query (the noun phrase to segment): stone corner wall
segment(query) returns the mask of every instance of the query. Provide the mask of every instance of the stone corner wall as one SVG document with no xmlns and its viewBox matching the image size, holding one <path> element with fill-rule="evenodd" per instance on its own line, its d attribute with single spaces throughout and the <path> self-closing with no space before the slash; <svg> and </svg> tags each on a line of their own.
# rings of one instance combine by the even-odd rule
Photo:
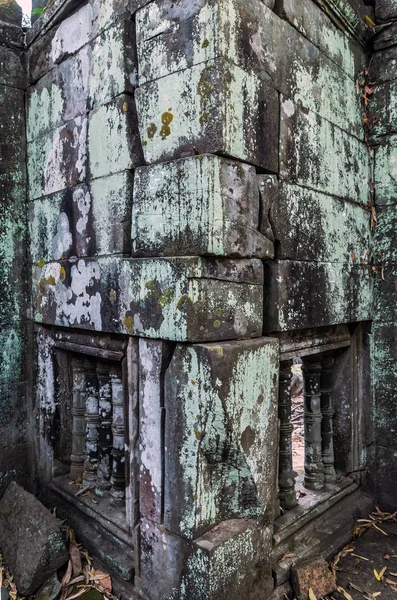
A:
<svg viewBox="0 0 397 600">
<path fill-rule="evenodd" d="M 0 495 L 11 479 L 15 479 L 30 489 L 34 487 L 34 464 L 31 390 L 28 379 L 34 363 L 29 342 L 28 307 L 28 280 L 26 256 L 27 251 L 26 192 L 25 96 L 27 80 L 22 64 L 21 55 L 23 48 L 23 32 L 21 28 L 22 10 L 14 0 L 1 0 L 0 5 L 0 139 L 0 275 L 1 297 L 0 332 Z"/>
<path fill-rule="evenodd" d="M 344 15 L 320 8 L 342 3 L 307 0 L 215 0 L 189 1 L 90 0 L 54 3 L 30 31 L 25 57 L 29 82 L 20 66 L 20 48 L 10 33 L 0 49 L 8 68 L 0 73 L 0 93 L 8 94 L 1 126 L 8 127 L 7 168 L 0 172 L 5 201 L 0 206 L 0 225 L 9 236 L 4 284 L 7 290 L 7 314 L 0 335 L 6 336 L 3 373 L 8 389 L 25 390 L 23 349 L 14 341 L 26 333 L 27 285 L 30 281 L 38 369 L 35 379 L 38 432 L 36 443 L 38 478 L 42 489 L 52 481 L 58 460 L 61 427 L 71 427 L 70 386 L 60 389 L 69 376 L 71 355 L 93 349 L 112 352 L 115 343 L 128 348 L 124 358 L 129 364 L 128 388 L 133 409 L 127 449 L 133 458 L 131 535 L 136 546 L 134 584 L 147 599 L 167 600 L 259 597 L 274 590 L 270 558 L 277 491 L 277 409 L 280 336 L 361 323 L 374 319 L 374 288 L 388 271 L 374 267 L 372 160 L 363 123 L 362 97 L 367 56 L 360 42 L 363 18 L 375 14 L 354 0 Z M 383 136 L 376 151 L 389 164 L 393 162 L 389 143 Z M 29 275 L 26 275 L 26 218 L 28 225 Z M 16 395 L 20 408 L 19 417 L 31 406 Z M 73 350 L 59 357 L 60 341 Z M 356 463 L 365 471 L 368 457 L 359 456 Z M 71 432 L 61 453 L 70 455 Z M 22 432 L 10 419 L 6 432 Z M 378 52 L 393 53 L 390 42 Z M 393 178 L 390 170 L 377 189 Z M 385 227 L 378 210 L 378 233 Z M 378 333 L 375 327 L 375 350 L 379 355 Z M 17 31 L 16 25 L 7 25 L 2 31 Z M 9 348 L 18 355 L 10 364 Z M 21 284 L 10 286 L 10 276 Z"/>
<path fill-rule="evenodd" d="M 376 312 L 373 324 L 373 340 L 374 352 L 373 363 L 375 398 L 374 416 L 376 452 L 373 465 L 372 480 L 379 504 L 386 509 L 395 509 L 397 489 L 396 485 L 397 449 L 396 391 L 397 387 L 395 362 L 396 356 L 396 316 L 395 312 L 396 276 L 396 245 L 395 224 L 396 180 L 397 141 L 395 119 L 395 109 L 397 94 L 397 47 L 396 40 L 397 4 L 394 0 L 378 0 L 376 4 L 376 21 L 379 26 L 373 40 L 374 49 L 369 76 L 373 90 L 368 108 L 370 127 L 370 137 L 374 168 L 373 183 L 377 221 L 375 232 L 374 258 L 377 271 L 375 292 Z"/>
</svg>

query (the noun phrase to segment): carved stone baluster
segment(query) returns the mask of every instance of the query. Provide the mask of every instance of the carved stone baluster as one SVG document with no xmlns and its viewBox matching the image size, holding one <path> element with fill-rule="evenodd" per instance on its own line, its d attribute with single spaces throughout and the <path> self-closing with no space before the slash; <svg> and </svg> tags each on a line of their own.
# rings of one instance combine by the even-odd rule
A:
<svg viewBox="0 0 397 600">
<path fill-rule="evenodd" d="M 282 508 L 287 510 L 293 508 L 297 504 L 295 488 L 295 479 L 293 473 L 292 446 L 292 438 L 293 426 L 291 420 L 291 384 L 292 374 L 291 369 L 292 365 L 292 361 L 283 361 L 280 366 L 278 413 L 280 423 L 279 462 L 279 499 Z"/>
<path fill-rule="evenodd" d="M 97 484 L 100 489 L 110 489 L 111 485 L 110 481 L 112 464 L 112 395 L 109 371 L 109 366 L 104 363 L 98 363 L 96 369 L 98 381 L 99 411 L 98 442 L 98 455 Z"/>
<path fill-rule="evenodd" d="M 99 406 L 98 383 L 94 361 L 85 360 L 84 364 L 86 375 L 86 411 L 85 415 L 86 423 L 86 459 L 84 465 L 83 484 L 90 485 L 97 480 L 97 471 L 99 460 L 98 435 L 99 423 Z"/>
<path fill-rule="evenodd" d="M 321 426 L 322 440 L 322 459 L 324 467 L 325 483 L 332 483 L 336 481 L 336 474 L 334 466 L 333 426 L 332 418 L 334 413 L 332 403 L 332 374 L 334 359 L 333 357 L 328 357 L 321 360 L 322 369 L 321 376 L 321 402 L 322 422 Z"/>
<path fill-rule="evenodd" d="M 72 359 L 72 380 L 73 384 L 72 415 L 72 444 L 71 465 L 69 477 L 74 480 L 83 475 L 86 452 L 85 444 L 86 436 L 85 407 L 85 369 L 82 361 L 77 359 Z"/>
<path fill-rule="evenodd" d="M 304 358 L 302 370 L 304 382 L 304 418 L 305 440 L 305 467 L 304 484 L 306 488 L 314 490 L 319 490 L 323 488 L 324 484 L 324 469 L 322 459 L 321 425 L 322 417 L 321 411 L 320 388 L 321 366 L 320 362 L 313 362 Z"/>
<path fill-rule="evenodd" d="M 112 423 L 113 443 L 113 448 L 112 452 L 113 456 L 112 479 L 111 477 L 112 485 L 111 494 L 115 501 L 123 501 L 125 496 L 125 438 L 124 405 L 124 395 L 123 384 L 121 376 L 121 371 L 116 369 L 112 369 L 110 374 L 112 391 L 112 401 L 113 419 Z"/>
</svg>

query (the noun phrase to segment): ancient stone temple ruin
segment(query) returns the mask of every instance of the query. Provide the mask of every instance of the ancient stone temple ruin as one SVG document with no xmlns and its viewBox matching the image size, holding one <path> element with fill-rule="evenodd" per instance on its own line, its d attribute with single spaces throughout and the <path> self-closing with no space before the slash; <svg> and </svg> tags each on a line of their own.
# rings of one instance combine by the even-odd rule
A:
<svg viewBox="0 0 397 600">
<path fill-rule="evenodd" d="M 378 504 L 384 509 L 397 509 L 397 231 L 397 0 L 369 0 L 55 0 L 32 3 L 46 8 L 30 29 L 21 29 L 21 12 L 14 0 L 0 0 L 0 492 L 14 479 L 67 519 L 84 545 L 104 566 L 125 598 L 164 600 L 278 599 L 290 594 L 290 552 L 295 558 L 330 557 L 349 540 L 354 520 Z M 303 373 L 304 469 L 294 466 L 291 380 L 296 364 Z M 92 493 L 78 494 L 76 480 Z"/>
</svg>

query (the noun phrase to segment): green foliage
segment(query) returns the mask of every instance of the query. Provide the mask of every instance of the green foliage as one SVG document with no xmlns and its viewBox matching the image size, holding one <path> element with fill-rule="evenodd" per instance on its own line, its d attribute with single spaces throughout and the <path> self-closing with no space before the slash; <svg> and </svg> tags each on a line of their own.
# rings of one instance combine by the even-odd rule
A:
<svg viewBox="0 0 397 600">
<path fill-rule="evenodd" d="M 46 9 L 37 7 L 32 10 L 32 15 L 41 15 L 44 11 Z"/>
</svg>

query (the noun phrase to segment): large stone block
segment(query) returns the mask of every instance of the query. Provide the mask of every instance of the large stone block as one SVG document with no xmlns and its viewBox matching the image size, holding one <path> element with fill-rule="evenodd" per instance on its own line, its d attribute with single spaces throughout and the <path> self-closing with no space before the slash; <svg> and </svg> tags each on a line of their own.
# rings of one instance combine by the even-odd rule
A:
<svg viewBox="0 0 397 600">
<path fill-rule="evenodd" d="M 280 161 L 280 174 L 282 179 L 318 191 L 356 202 L 367 206 L 369 198 L 369 182 L 371 174 L 370 165 L 370 155 L 366 145 L 355 137 L 347 134 L 343 130 L 310 111 L 304 110 L 295 105 L 290 99 L 281 97 Z"/>
<path fill-rule="evenodd" d="M 131 259 L 117 259 L 113 257 L 87 260 L 79 259 L 44 264 L 40 263 L 33 267 L 33 302 L 36 321 L 50 324 L 180 341 L 200 341 L 255 337 L 260 336 L 262 325 L 263 271 L 260 260 L 214 260 L 197 258 Z"/>
<path fill-rule="evenodd" d="M 26 178 L 25 171 L 26 145 L 25 140 L 24 95 L 23 90 L 7 86 L 0 85 L 0 178 L 9 180 L 16 184 L 25 183 Z"/>
<path fill-rule="evenodd" d="M 397 449 L 393 448 L 389 448 L 382 445 L 378 444 L 376 448 L 376 459 L 375 457 L 376 471 L 375 475 L 376 481 L 376 491 L 377 501 L 384 511 L 394 511 L 396 506 L 397 484 Z"/>
<path fill-rule="evenodd" d="M 395 408 L 397 401 L 397 389 L 385 389 L 381 387 L 377 387 L 375 391 L 375 407 L 374 416 L 375 438 L 376 443 L 391 448 L 397 449 L 397 420 Z M 397 377 L 395 377 L 395 384 L 397 388 Z"/>
<path fill-rule="evenodd" d="M 397 134 L 397 78 L 396 80 L 376 85 L 369 106 L 368 114 L 370 119 L 376 120 L 371 127 L 371 141 L 374 142 L 381 136 L 393 134 Z M 396 70 L 396 79 L 397 77 L 397 68 Z"/>
<path fill-rule="evenodd" d="M 278 241 L 278 258 L 302 261 L 347 263 L 368 263 L 372 242 L 372 236 L 370 228 L 370 212 L 359 205 L 348 202 L 305 188 L 281 182 L 279 188 L 279 193 L 271 208 L 271 219 L 275 237 Z M 268 193 L 272 194 L 274 186 L 270 186 Z"/>
<path fill-rule="evenodd" d="M 372 55 L 372 59 L 370 67 L 370 72 L 371 80 L 375 81 L 379 84 L 397 79 L 397 46 L 393 46 L 385 50 L 376 52 Z"/>
<path fill-rule="evenodd" d="M 274 339 L 262 338 L 255 340 L 248 340 L 205 345 L 177 346 L 165 377 L 165 501 L 164 525 L 171 531 L 190 539 L 196 538 L 221 521 L 233 518 L 250 518 L 269 519 L 273 510 L 273 486 L 275 478 L 277 431 L 278 342 Z"/>
<path fill-rule="evenodd" d="M 271 537 L 269 528 L 263 528 L 254 520 L 230 520 L 221 523 L 213 530 L 192 542 L 173 534 L 162 526 L 143 519 L 141 525 L 141 539 L 142 575 L 138 583 L 138 590 L 151 600 L 223 600 L 262 597 L 268 597 L 273 589 L 273 584 L 268 563 L 270 553 Z M 157 573 L 163 573 L 162 577 L 158 577 Z"/>
<path fill-rule="evenodd" d="M 133 255 L 138 256 L 214 255 L 271 258 L 274 252 L 273 243 L 259 232 L 259 192 L 254 167 L 238 162 L 234 162 L 212 155 L 203 155 L 196 157 L 136 169 L 134 185 L 134 199 L 132 207 L 132 225 Z"/>
<path fill-rule="evenodd" d="M 373 44 L 374 50 L 377 51 L 384 50 L 392 47 L 396 45 L 397 21 L 392 20 L 386 24 L 378 30 L 374 37 Z"/>
<path fill-rule="evenodd" d="M 375 149 L 374 165 L 374 180 L 376 195 L 376 201 L 377 205 L 394 205 L 397 200 L 397 135 L 394 135 L 382 141 Z"/>
<path fill-rule="evenodd" d="M 22 16 L 22 9 L 20 5 L 14 0 L 0 0 L 0 20 L 19 26 L 21 26 Z"/>
<path fill-rule="evenodd" d="M 142 145 L 146 162 L 150 163 L 168 160 L 197 153 L 220 153 L 260 166 L 274 172 L 278 171 L 278 96 L 269 76 L 260 78 L 225 60 L 216 59 L 141 86 L 135 94 Z"/>
<path fill-rule="evenodd" d="M 303 35 L 307 38 L 335 63 L 341 68 L 354 80 L 358 72 L 365 66 L 365 58 L 363 54 L 354 44 L 347 35 L 334 25 L 324 11 L 311 0 L 300 0 L 300 2 L 295 2 L 295 0 L 276 0 L 275 12 L 281 17 L 285 19 Z"/>
<path fill-rule="evenodd" d="M 77 117 L 76 119 L 33 141 L 28 144 L 28 161 L 29 195 L 31 200 L 59 191 L 85 181 L 87 169 L 87 117 Z"/>
<path fill-rule="evenodd" d="M 137 13 L 137 32 L 140 84 L 182 71 L 210 60 L 221 57 L 235 64 L 248 73 L 254 73 L 261 78 L 266 73 L 270 76 L 274 87 L 296 103 L 316 112 L 327 119 L 359 137 L 363 137 L 363 132 L 360 99 L 356 92 L 354 80 L 320 51 L 317 46 L 308 41 L 307 36 L 300 35 L 292 26 L 279 18 L 259 0 L 228 0 L 224 2 L 210 0 L 198 2 L 193 5 L 186 0 L 180 0 L 174 4 L 158 1 L 149 4 Z M 347 38 L 341 33 L 342 50 Z M 311 12 L 320 12 L 317 6 L 313 6 Z"/>
<path fill-rule="evenodd" d="M 373 280 L 370 267 L 357 264 L 320 262 L 299 262 L 287 260 L 278 260 L 267 264 L 265 270 L 265 291 L 264 332 L 284 331 L 331 325 L 336 324 L 369 320 L 373 319 Z"/>
<path fill-rule="evenodd" d="M 75 257 L 97 256 L 115 254 L 130 254 L 131 245 L 130 232 L 133 175 L 127 171 L 64 190 L 29 203 L 30 256 L 33 263 L 47 262 Z"/>
<path fill-rule="evenodd" d="M 133 97 L 128 95 L 122 95 L 91 112 L 89 118 L 88 135 L 89 168 L 90 178 L 103 177 L 127 169 L 132 169 L 143 164 L 142 149 L 138 131 L 135 105 Z"/>
<path fill-rule="evenodd" d="M 172 348 L 169 343 L 158 340 L 139 339 L 139 411 L 140 417 L 139 432 L 140 510 L 140 515 L 158 523 L 162 523 L 163 509 L 163 499 L 164 471 L 163 466 L 164 454 L 163 425 L 165 413 L 164 402 L 164 374 L 172 354 Z"/>
<path fill-rule="evenodd" d="M 397 18 L 397 0 L 377 0 L 376 5 L 375 12 L 376 18 L 378 23 L 386 22 Z"/>
<path fill-rule="evenodd" d="M 373 245 L 374 251 L 374 263 L 379 267 L 387 265 L 391 263 L 396 265 L 397 261 L 397 245 L 394 241 L 394 238 L 397 225 L 397 216 L 394 206 L 378 206 L 376 211 L 377 219 L 374 235 L 374 241 Z"/>
<path fill-rule="evenodd" d="M 0 76 L 0 85 L 6 85 L 23 89 L 25 89 L 27 85 L 27 79 L 21 62 L 20 51 L 10 49 L 0 44 L 0 63 L 1 67 Z"/>
<path fill-rule="evenodd" d="M 27 596 L 33 594 L 53 573 L 67 562 L 68 554 L 59 524 L 51 514 L 37 499 L 15 483 L 10 483 L 0 503 L 0 543 L 4 559 L 13 574 L 19 593 Z M 28 538 L 29 544 L 25 543 Z"/>
<path fill-rule="evenodd" d="M 78 116 L 85 115 L 88 109 L 88 100 L 90 67 L 92 59 L 90 46 L 86 45 L 77 53 L 60 64 L 39 80 L 37 84 L 29 89 L 28 98 L 27 139 L 31 141 L 38 138 Z"/>
<path fill-rule="evenodd" d="M 132 93 L 137 84 L 137 63 L 135 45 L 135 28 L 132 20 L 118 21 L 116 25 L 105 31 L 92 42 L 92 65 L 90 75 L 90 107 L 99 106 L 126 92 Z"/>
<path fill-rule="evenodd" d="M 374 280 L 375 284 L 374 293 L 376 311 L 375 314 L 375 319 L 382 323 L 393 323 L 397 321 L 397 267 L 396 263 L 386 263 L 383 266 L 380 259 L 376 268 Z"/>
</svg>

